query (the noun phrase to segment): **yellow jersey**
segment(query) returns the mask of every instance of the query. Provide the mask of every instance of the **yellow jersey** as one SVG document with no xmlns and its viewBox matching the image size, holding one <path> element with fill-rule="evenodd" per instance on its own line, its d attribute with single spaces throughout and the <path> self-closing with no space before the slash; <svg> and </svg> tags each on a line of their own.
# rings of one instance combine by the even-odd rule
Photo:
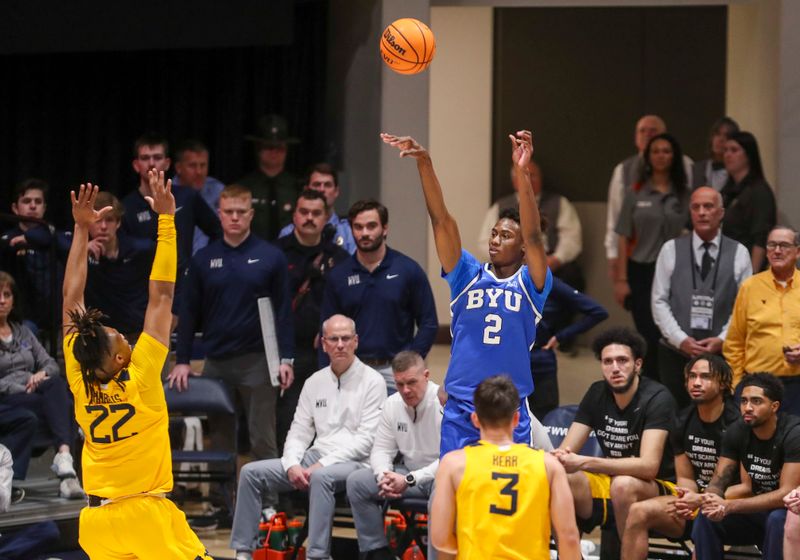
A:
<svg viewBox="0 0 800 560">
<path fill-rule="evenodd" d="M 73 354 L 73 345 L 76 337 L 69 335 L 64 339 L 64 352 L 67 380 L 74 397 L 76 418 L 86 437 L 82 455 L 83 487 L 88 494 L 111 499 L 141 493 L 168 493 L 173 487 L 171 452 L 168 433 L 168 413 L 160 375 L 169 349 L 146 333 L 142 333 L 133 350 L 128 368 L 118 375 L 125 385 L 124 391 L 115 381 L 96 386 L 92 397 L 87 397 L 79 365 Z"/>
<path fill-rule="evenodd" d="M 457 560 L 515 559 L 550 560 L 549 546 L 551 529 L 549 510 L 550 490 L 544 460 L 544 452 L 519 443 L 502 447 L 480 440 L 477 444 L 464 448 L 466 460 L 463 475 L 456 492 L 456 533 L 458 545 Z"/>
</svg>

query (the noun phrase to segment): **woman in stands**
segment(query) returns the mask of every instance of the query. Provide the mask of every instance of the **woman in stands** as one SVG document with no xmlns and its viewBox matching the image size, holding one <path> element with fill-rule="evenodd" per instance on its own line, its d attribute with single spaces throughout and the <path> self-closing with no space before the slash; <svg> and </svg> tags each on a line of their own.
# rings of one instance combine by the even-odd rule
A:
<svg viewBox="0 0 800 560">
<path fill-rule="evenodd" d="M 12 276 L 0 271 L 0 405 L 7 407 L 22 407 L 34 413 L 39 420 L 47 426 L 53 435 L 56 451 L 51 469 L 61 478 L 59 493 L 63 498 L 83 498 L 84 494 L 77 480 L 70 449 L 75 437 L 75 432 L 71 412 L 71 405 L 65 381 L 56 362 L 45 350 L 29 328 L 22 324 L 15 307 L 16 284 Z M 14 463 L 14 474 L 16 479 L 25 479 L 33 443 L 30 439 L 24 445 L 24 451 L 15 450 Z"/>
<path fill-rule="evenodd" d="M 631 311 L 636 328 L 645 339 L 648 347 L 644 365 L 644 374 L 658 381 L 659 376 L 656 350 L 661 334 L 653 319 L 651 308 L 651 291 L 657 257 L 664 242 L 679 236 L 689 221 L 687 177 L 682 161 L 684 156 L 678 143 L 670 134 L 665 133 L 652 137 L 644 153 L 645 164 L 641 178 L 625 196 L 615 231 L 619 236 L 619 264 L 614 285 L 615 301 Z"/>
<path fill-rule="evenodd" d="M 754 275 L 761 271 L 765 262 L 767 236 L 776 223 L 776 203 L 773 191 L 764 178 L 757 141 L 751 133 L 742 131 L 731 135 L 725 146 L 724 161 L 729 177 L 721 192 L 725 209 L 725 214 L 722 224 L 722 233 L 743 244 L 750 251 Z"/>
</svg>

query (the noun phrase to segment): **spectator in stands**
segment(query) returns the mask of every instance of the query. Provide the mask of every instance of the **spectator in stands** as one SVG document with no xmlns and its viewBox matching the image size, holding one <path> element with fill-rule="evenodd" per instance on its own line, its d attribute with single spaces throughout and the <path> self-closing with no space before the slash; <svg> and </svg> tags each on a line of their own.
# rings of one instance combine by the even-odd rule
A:
<svg viewBox="0 0 800 560">
<path fill-rule="evenodd" d="M 333 242 L 351 254 L 355 252 L 356 246 L 350 226 L 347 219 L 339 217 L 335 210 L 335 203 L 341 193 L 336 172 L 328 163 L 319 163 L 312 166 L 309 171 L 304 190 L 310 189 L 318 191 L 324 195 L 328 214 L 327 225 L 333 229 L 332 236 Z M 288 236 L 294 229 L 295 225 L 292 223 L 281 229 L 279 237 Z"/>
<path fill-rule="evenodd" d="M 768 371 L 780 377 L 785 387 L 785 397 L 782 402 L 783 412 L 800 413 L 800 319 L 800 272 L 796 267 L 800 249 L 797 231 L 785 226 L 776 226 L 768 235 L 766 244 L 769 269 L 755 275 L 744 282 L 737 295 L 727 335 L 723 347 L 724 354 L 733 369 L 735 387 L 749 372 Z"/>
<path fill-rule="evenodd" d="M 0 445 L 7 447 L 14 458 L 13 465 L 13 480 L 22 480 L 26 478 L 32 451 L 31 443 L 36 433 L 38 425 L 38 418 L 36 414 L 28 409 L 16 406 L 0 404 Z M 19 503 L 24 498 L 25 492 L 23 487 L 12 487 L 10 497 L 11 504 Z"/>
<path fill-rule="evenodd" d="M 726 143 L 724 161 L 729 177 L 721 192 L 726 213 L 723 222 L 723 234 L 743 244 L 751 252 L 753 272 L 760 272 L 764 264 L 766 236 L 776 223 L 776 203 L 773 191 L 764 177 L 760 155 L 756 138 L 749 132 L 742 131 L 733 134 Z"/>
<path fill-rule="evenodd" d="M 193 188 L 216 214 L 217 213 L 219 196 L 225 185 L 217 179 L 208 175 L 209 169 L 209 151 L 205 144 L 199 140 L 191 139 L 181 143 L 175 151 L 175 173 L 172 179 L 173 190 L 175 186 L 184 186 Z M 192 249 L 192 254 L 209 243 L 209 237 L 199 227 L 195 226 Z"/>
<path fill-rule="evenodd" d="M 388 398 L 384 404 L 371 453 L 369 468 L 359 469 L 347 477 L 347 493 L 352 510 L 361 553 L 365 555 L 365 560 L 394 560 L 395 556 L 390 552 L 384 532 L 384 512 L 381 506 L 383 501 L 404 498 L 430 498 L 439 461 L 440 434 L 443 410 L 437 395 L 440 386 L 429 380 L 430 373 L 423 358 L 415 351 L 402 351 L 392 360 L 392 368 L 398 392 Z M 435 560 L 436 552 L 429 542 L 427 559 Z"/>
<path fill-rule="evenodd" d="M 360 200 L 351 207 L 348 216 L 357 246 L 356 253 L 331 272 L 326 282 L 321 315 L 323 320 L 335 314 L 343 314 L 355 320 L 357 331 L 362 334 L 358 355 L 363 362 L 379 371 L 383 375 L 391 394 L 395 391 L 390 361 L 402 350 L 413 350 L 425 357 L 433 344 L 439 326 L 431 287 L 425 272 L 413 259 L 387 246 L 386 239 L 389 229 L 387 208 L 375 200 Z"/>
<path fill-rule="evenodd" d="M 689 398 L 685 388 L 684 367 L 689 359 L 704 353 L 721 354 L 738 288 L 744 280 L 752 275 L 749 253 L 743 245 L 721 234 L 720 227 L 724 214 L 721 195 L 711 187 L 704 186 L 697 189 L 691 194 L 689 206 L 693 232 L 665 243 L 659 252 L 652 290 L 652 315 L 663 337 L 658 347 L 660 381 L 671 391 L 680 409 L 689 405 Z"/>
<path fill-rule="evenodd" d="M 50 550 L 58 541 L 60 537 L 58 527 L 54 521 L 50 520 L 26 524 L 17 530 L 5 533 L 0 538 L 0 557 L 8 560 L 34 558 L 39 558 L 38 555 Z M 14 462 L 11 452 L 4 446 L 0 444 L 0 514 L 9 511 L 9 506 L 18 503 L 12 487 L 12 466 Z"/>
<path fill-rule="evenodd" d="M 595 526 L 613 527 L 615 523 L 617 531 L 622 540 L 630 508 L 634 503 L 661 495 L 675 494 L 673 454 L 668 439 L 675 410 L 674 401 L 666 388 L 655 381 L 640 375 L 646 344 L 640 335 L 628 328 L 611 328 L 598 335 L 592 346 L 596 357 L 600 360 L 604 379 L 592 384 L 580 403 L 575 419 L 558 449 L 553 451 L 567 471 L 580 530 L 589 533 Z M 577 453 L 583 446 L 593 430 L 596 435 L 604 457 L 583 456 Z"/>
<path fill-rule="evenodd" d="M 580 220 L 574 206 L 566 197 L 544 188 L 541 167 L 532 160 L 527 167 L 528 176 L 535 195 L 540 212 L 547 220 L 547 227 L 545 232 L 546 242 L 547 262 L 553 274 L 574 288 L 584 290 L 584 277 L 577 259 L 582 250 L 582 230 Z M 478 240 L 479 258 L 484 261 L 489 259 L 488 250 L 491 230 L 497 222 L 500 212 L 508 208 L 519 208 L 518 182 L 512 168 L 512 184 L 515 192 L 502 198 L 490 207 L 486 214 Z"/>
<path fill-rule="evenodd" d="M 148 171 L 152 169 L 166 173 L 171 161 L 168 155 L 168 142 L 163 137 L 153 134 L 140 136 L 134 143 L 132 166 L 139 176 L 138 188 L 124 197 L 122 201 L 125 211 L 122 221 L 122 231 L 129 235 L 152 240 L 155 244 L 157 237 L 158 216 L 151 208 L 145 197 L 150 196 Z M 213 240 L 221 236 L 219 219 L 195 190 L 189 187 L 173 186 L 172 191 L 176 201 L 175 227 L 177 231 L 178 269 L 175 291 L 173 314 L 177 316 L 182 288 L 182 280 L 191 258 L 195 225 Z"/>
<path fill-rule="evenodd" d="M 694 163 L 692 170 L 691 188 L 695 189 L 706 185 L 717 191 L 721 190 L 728 180 L 728 173 L 725 168 L 724 159 L 725 147 L 732 134 L 740 132 L 738 123 L 729 117 L 725 116 L 717 120 L 711 127 L 709 142 L 709 158 Z"/>
<path fill-rule="evenodd" d="M 253 194 L 253 203 L 255 214 L 253 221 L 253 232 L 267 240 L 273 240 L 277 238 L 282 227 L 291 222 L 293 208 L 298 192 L 297 178 L 285 168 L 288 146 L 299 143 L 299 139 L 289 135 L 287 122 L 282 116 L 272 114 L 263 116 L 258 121 L 256 134 L 244 137 L 255 144 L 256 169 L 235 182 L 250 189 Z"/>
<path fill-rule="evenodd" d="M 732 372 L 726 362 L 719 355 L 706 353 L 695 356 L 687 364 L 684 371 L 684 388 L 691 398 L 691 404 L 679 412 L 670 435 L 675 458 L 678 497 L 671 495 L 658 496 L 632 505 L 627 519 L 622 546 L 622 557 L 631 560 L 646 560 L 648 551 L 648 533 L 654 531 L 673 539 L 688 540 L 691 534 L 692 522 L 703 500 L 703 494 L 710 481 L 720 454 L 722 439 L 726 429 L 740 418 L 739 410 L 731 395 Z M 730 486 L 725 493 L 726 498 L 734 498 L 740 486 Z"/>
<path fill-rule="evenodd" d="M 527 397 L 530 408 L 536 418 L 543 419 L 547 413 L 559 406 L 558 369 L 557 358 L 555 350 L 563 344 L 569 344 L 579 335 L 589 330 L 607 318 L 608 311 L 592 298 L 570 286 L 557 278 L 553 278 L 552 288 L 544 306 L 542 317 L 536 328 L 536 338 L 531 354 L 531 369 L 534 380 L 535 391 Z M 583 315 L 577 322 L 560 327 L 560 318 L 565 314 L 573 314 L 577 312 Z"/>
<path fill-rule="evenodd" d="M 625 195 L 639 181 L 645 168 L 644 153 L 646 148 L 653 137 L 668 131 L 663 119 L 656 115 L 645 115 L 637 121 L 634 138 L 637 154 L 630 156 L 615 166 L 609 185 L 608 196 L 606 234 L 604 241 L 609 268 L 609 276 L 613 281 L 617 276 L 616 266 L 619 262 L 618 255 L 619 242 L 616 228 Z M 689 156 L 683 155 L 683 161 L 686 177 L 691 177 L 693 163 Z"/>
<path fill-rule="evenodd" d="M 786 516 L 783 500 L 800 482 L 800 419 L 791 415 L 778 413 L 785 396 L 779 379 L 768 373 L 755 373 L 745 378 L 740 402 L 741 420 L 729 426 L 723 437 L 721 453 L 712 478 L 703 497 L 700 512 L 693 524 L 692 533 L 696 557 L 703 560 L 721 560 L 725 557 L 723 545 L 757 545 L 765 560 L 783 560 L 783 533 Z M 741 472 L 744 493 L 737 490 L 734 496 L 724 497 Z"/>
<path fill-rule="evenodd" d="M 121 332 L 131 344 L 135 344 L 143 328 L 148 298 L 149 273 L 155 254 L 155 243 L 149 239 L 132 237 L 119 231 L 124 209 L 118 199 L 108 192 L 99 192 L 95 200 L 95 210 L 111 207 L 100 219 L 89 226 L 88 266 L 85 299 L 87 306 L 103 310 L 106 316 L 104 324 Z"/>
<path fill-rule="evenodd" d="M 295 489 L 309 492 L 309 535 L 307 559 L 329 559 L 335 499 L 334 494 L 345 490 L 348 474 L 366 465 L 386 396 L 386 388 L 382 376 L 354 356 L 359 340 L 354 321 L 341 315 L 334 315 L 323 323 L 323 348 L 330 358 L 330 365 L 314 373 L 304 385 L 284 450 L 282 458 L 248 463 L 241 469 L 230 547 L 237 551 L 236 560 L 250 560 L 257 541 L 259 517 L 262 510 L 262 496 Z"/>
<path fill-rule="evenodd" d="M 2 259 L 0 268 L 14 275 L 19 281 L 21 299 L 17 305 L 24 303 L 29 307 L 29 317 L 38 328 L 43 329 L 51 326 L 53 316 L 52 309 L 60 306 L 60 291 L 57 287 L 62 282 L 64 259 L 69 246 L 69 236 L 63 232 L 56 232 L 56 257 L 55 268 L 56 280 L 54 293 L 53 286 L 50 250 L 52 235 L 48 227 L 38 222 L 21 221 L 14 227 L 6 231 L 0 238 L 0 248 L 2 248 Z M 22 218 L 44 219 L 46 208 L 46 200 L 49 188 L 46 182 L 39 179 L 29 178 L 16 185 L 13 193 L 12 212 Z"/>
<path fill-rule="evenodd" d="M 257 302 L 259 298 L 267 297 L 271 299 L 276 325 L 275 331 L 281 359 L 279 374 L 280 389 L 288 389 L 293 379 L 294 337 L 288 283 L 286 258 L 280 250 L 251 233 L 250 226 L 253 216 L 250 191 L 238 185 L 229 185 L 220 193 L 219 214 L 224 234 L 223 238 L 212 242 L 193 257 L 187 274 L 185 299 L 181 304 L 180 319 L 175 366 L 168 377 L 170 385 L 182 390 L 187 387 L 189 374 L 200 375 L 191 371 L 189 364 L 195 331 L 202 331 L 206 357 L 202 374 L 222 380 L 238 392 L 247 420 L 252 455 L 256 460 L 277 457 L 275 410 L 278 390 L 271 382 L 266 358 Z M 216 448 L 229 448 L 230 442 L 219 440 Z M 212 422 L 212 439 L 226 432 L 214 429 Z"/>
<path fill-rule="evenodd" d="M 0 271 L 0 405 L 28 409 L 46 424 L 53 436 L 56 452 L 51 468 L 60 479 L 60 495 L 65 498 L 83 498 L 84 494 L 78 482 L 70 450 L 76 435 L 71 413 L 71 405 L 66 383 L 55 360 L 50 357 L 30 330 L 21 324 L 14 310 L 15 293 L 15 280 L 8 274 Z M 27 463 L 30 451 L 21 454 L 23 464 Z M 33 446 L 33 439 L 28 439 L 27 446 Z M 24 478 L 25 472 L 17 473 Z"/>
<path fill-rule="evenodd" d="M 647 341 L 649 356 L 644 365 L 644 374 L 654 379 L 659 380 L 657 353 L 660 333 L 654 321 L 651 306 L 651 294 L 656 260 L 662 245 L 667 241 L 680 235 L 686 226 L 688 215 L 688 203 L 687 180 L 679 144 L 671 135 L 665 133 L 653 137 L 646 148 L 644 156 L 645 167 L 639 182 L 625 195 L 616 230 L 619 242 L 619 259 L 614 286 L 615 300 L 631 312 L 637 329 Z"/>
<path fill-rule="evenodd" d="M 293 217 L 293 230 L 287 235 L 278 239 L 275 243 L 283 252 L 288 262 L 289 292 L 292 302 L 295 342 L 294 383 L 277 400 L 277 434 L 278 448 L 281 449 L 295 412 L 299 396 L 306 379 L 318 369 L 318 356 L 320 315 L 324 286 L 328 275 L 336 265 L 349 258 L 348 253 L 324 233 L 334 233 L 326 227 L 327 205 L 324 193 L 308 189 L 301 192 L 296 202 Z"/>
</svg>

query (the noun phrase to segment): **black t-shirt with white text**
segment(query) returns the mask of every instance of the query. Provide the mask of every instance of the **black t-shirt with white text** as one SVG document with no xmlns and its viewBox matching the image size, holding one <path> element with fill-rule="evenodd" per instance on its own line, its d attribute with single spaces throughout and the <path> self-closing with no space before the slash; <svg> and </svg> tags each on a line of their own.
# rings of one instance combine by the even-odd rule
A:
<svg viewBox="0 0 800 560">
<path fill-rule="evenodd" d="M 693 404 L 683 409 L 676 415 L 675 426 L 670 435 L 673 449 L 675 455 L 686 454 L 694 470 L 695 481 L 699 490 L 704 491 L 713 475 L 721 450 L 723 435 L 728 427 L 741 418 L 740 410 L 732 398 L 726 398 L 723 410 L 718 419 L 711 423 L 706 423 L 701 420 L 697 411 L 697 406 Z"/>
<path fill-rule="evenodd" d="M 740 462 L 752 480 L 752 494 L 757 495 L 778 489 L 782 467 L 786 463 L 800 463 L 800 418 L 788 414 L 779 416 L 775 434 L 768 440 L 761 440 L 752 433 L 752 429 L 740 419 L 730 426 L 723 437 L 721 456 Z"/>
<path fill-rule="evenodd" d="M 589 426 L 594 430 L 605 457 L 610 458 L 640 457 L 641 436 L 645 429 L 653 429 L 669 431 L 672 427 L 676 404 L 669 391 L 661 384 L 645 377 L 640 377 L 638 389 L 628 406 L 622 410 L 618 408 L 613 393 L 604 380 L 593 383 L 582 400 L 575 417 L 576 422 Z M 675 481 L 674 457 L 668 437 L 665 444 L 657 479 Z"/>
</svg>

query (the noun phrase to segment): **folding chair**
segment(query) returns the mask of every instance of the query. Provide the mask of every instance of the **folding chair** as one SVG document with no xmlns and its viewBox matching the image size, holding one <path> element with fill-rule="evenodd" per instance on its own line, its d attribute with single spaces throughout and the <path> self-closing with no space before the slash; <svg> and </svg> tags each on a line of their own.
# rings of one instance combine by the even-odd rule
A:
<svg viewBox="0 0 800 560">
<path fill-rule="evenodd" d="M 427 543 L 423 542 L 423 538 L 415 521 L 415 514 L 428 514 L 428 498 L 401 498 L 399 499 L 385 502 L 383 508 L 384 516 L 389 507 L 400 512 L 404 518 L 406 523 L 406 531 L 399 538 L 396 552 L 401 555 L 412 542 L 416 543 L 425 558 L 427 558 Z"/>
<path fill-rule="evenodd" d="M 238 440 L 238 429 L 236 419 L 236 410 L 232 396 L 227 387 L 219 380 L 201 377 L 194 377 L 189 381 L 188 389 L 181 392 L 169 388 L 167 383 L 163 384 L 169 413 L 180 417 L 205 416 L 210 413 L 222 416 L 230 416 L 233 433 L 229 440 L 233 446 L 233 450 L 213 450 L 192 451 L 172 450 L 173 474 L 174 482 L 220 482 L 223 497 L 230 513 L 234 512 L 234 497 L 237 485 L 237 455 L 236 444 Z M 184 463 L 206 463 L 206 470 L 181 470 L 180 465 Z"/>
</svg>

